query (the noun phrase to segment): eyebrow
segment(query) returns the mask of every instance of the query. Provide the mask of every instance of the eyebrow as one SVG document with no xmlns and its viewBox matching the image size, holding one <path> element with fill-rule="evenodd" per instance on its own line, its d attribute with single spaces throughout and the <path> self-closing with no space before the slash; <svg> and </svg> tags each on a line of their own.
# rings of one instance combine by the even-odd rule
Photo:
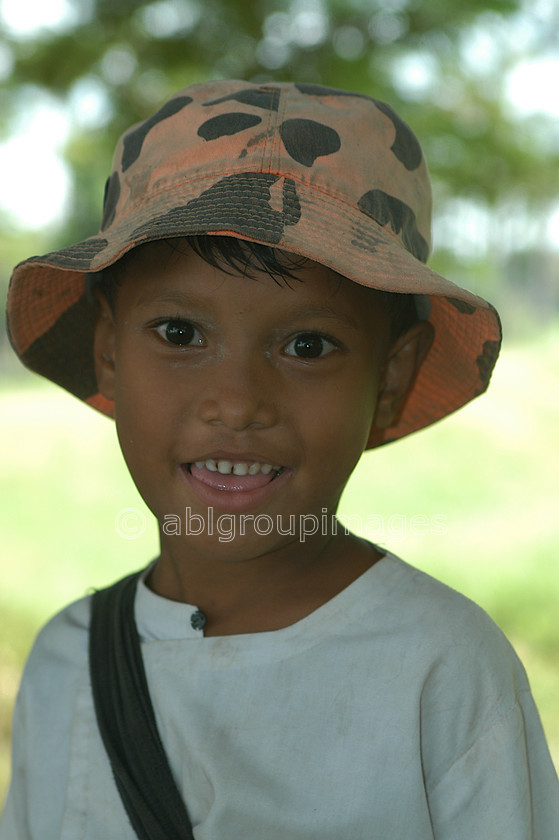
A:
<svg viewBox="0 0 559 840">
<path fill-rule="evenodd" d="M 326 303 L 318 304 L 307 304 L 303 303 L 282 314 L 290 320 L 294 320 L 310 318 L 324 318 L 344 324 L 355 330 L 359 329 L 358 321 L 348 313 L 341 311 Z M 138 297 L 138 305 L 143 306 L 148 306 L 155 303 L 195 309 L 200 309 L 206 305 L 206 301 L 191 297 L 187 293 L 174 290 L 164 291 L 155 293 L 151 290 Z"/>
<path fill-rule="evenodd" d="M 138 305 L 143 306 L 148 306 L 157 303 L 169 304 L 177 306 L 186 306 L 191 307 L 197 305 L 198 302 L 193 299 L 187 294 L 182 292 L 171 290 L 167 291 L 155 292 L 151 289 L 140 295 L 137 301 Z"/>
<path fill-rule="evenodd" d="M 290 317 L 301 318 L 307 318 L 318 317 L 333 320 L 344 323 L 354 329 L 358 329 L 359 325 L 353 317 L 347 313 L 339 311 L 327 304 L 319 304 L 315 305 L 302 305 L 289 313 Z"/>
</svg>

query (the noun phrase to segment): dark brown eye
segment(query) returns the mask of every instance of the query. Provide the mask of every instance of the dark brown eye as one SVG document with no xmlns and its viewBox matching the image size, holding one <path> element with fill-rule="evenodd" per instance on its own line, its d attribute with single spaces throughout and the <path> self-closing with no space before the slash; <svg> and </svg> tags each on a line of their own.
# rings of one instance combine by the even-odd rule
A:
<svg viewBox="0 0 559 840">
<path fill-rule="evenodd" d="M 292 340 L 287 346 L 285 351 L 287 355 L 295 356 L 300 358 L 309 359 L 318 358 L 331 352 L 335 347 L 332 341 L 318 333 L 302 333 Z"/>
<path fill-rule="evenodd" d="M 159 325 L 156 329 L 159 335 L 166 341 L 176 346 L 202 345 L 204 343 L 201 335 L 194 325 L 187 321 L 173 320 L 169 320 Z"/>
</svg>

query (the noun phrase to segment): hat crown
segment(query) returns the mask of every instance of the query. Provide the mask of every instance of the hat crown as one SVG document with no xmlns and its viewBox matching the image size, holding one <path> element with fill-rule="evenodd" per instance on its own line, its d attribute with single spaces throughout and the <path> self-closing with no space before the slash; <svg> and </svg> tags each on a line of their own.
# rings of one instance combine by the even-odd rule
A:
<svg viewBox="0 0 559 840">
<path fill-rule="evenodd" d="M 132 127 L 118 142 L 112 175 L 109 179 L 101 231 L 136 217 L 145 225 L 154 214 L 159 214 L 161 203 L 181 207 L 212 192 L 217 197 L 219 186 L 236 189 L 238 201 L 242 202 L 245 190 L 246 212 L 250 213 L 256 176 L 269 185 L 269 212 L 283 212 L 286 201 L 296 215 L 299 186 L 331 197 L 377 221 L 420 261 L 426 261 L 430 247 L 431 197 L 429 178 L 419 143 L 408 125 L 386 104 L 367 96 L 311 84 L 272 83 L 260 85 L 228 80 L 195 85 L 178 92 L 151 117 Z M 222 230 L 249 237 L 253 233 L 224 223 Z M 214 218 L 209 230 L 217 231 L 220 222 Z"/>
</svg>

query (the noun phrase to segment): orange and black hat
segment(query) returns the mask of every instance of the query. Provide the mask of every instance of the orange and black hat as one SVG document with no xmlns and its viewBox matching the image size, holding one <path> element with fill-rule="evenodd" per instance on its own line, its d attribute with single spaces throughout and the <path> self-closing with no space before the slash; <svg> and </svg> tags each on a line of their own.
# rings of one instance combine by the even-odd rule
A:
<svg viewBox="0 0 559 840">
<path fill-rule="evenodd" d="M 127 131 L 118 143 L 112 173 L 107 182 L 101 232 L 73 246 L 20 263 L 13 272 L 8 298 L 8 326 L 11 342 L 25 365 L 56 382 L 107 415 L 113 414 L 113 404 L 98 393 L 91 346 L 97 311 L 85 291 L 84 276 L 107 268 L 136 246 L 148 241 L 192 235 L 229 235 L 274 246 L 324 264 L 359 284 L 389 291 L 425 296 L 422 317 L 434 327 L 434 342 L 418 374 L 399 421 L 375 445 L 402 437 L 451 413 L 486 389 L 499 351 L 501 335 L 498 316 L 490 304 L 432 271 L 425 264 L 430 248 L 431 191 L 426 165 L 417 138 L 389 105 L 364 95 L 311 84 L 276 83 L 256 84 L 227 80 L 194 85 L 179 92 L 151 117 Z"/>
</svg>

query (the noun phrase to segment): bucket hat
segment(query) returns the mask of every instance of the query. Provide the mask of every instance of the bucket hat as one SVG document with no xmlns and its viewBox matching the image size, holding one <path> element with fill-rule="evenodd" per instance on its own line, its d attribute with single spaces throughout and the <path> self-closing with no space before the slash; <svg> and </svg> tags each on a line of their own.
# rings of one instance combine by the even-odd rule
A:
<svg viewBox="0 0 559 840">
<path fill-rule="evenodd" d="M 420 296 L 419 316 L 433 324 L 434 342 L 419 371 L 398 422 L 368 444 L 373 447 L 402 437 L 446 416 L 485 390 L 499 351 L 501 336 L 498 314 L 489 303 L 431 270 L 426 264 L 430 249 L 431 192 L 427 167 L 417 138 L 390 106 L 369 96 L 312 84 L 270 83 L 260 84 L 229 80 L 196 84 L 177 93 L 152 116 L 128 130 L 118 142 L 112 172 L 106 184 L 103 216 L 99 232 L 78 244 L 21 262 L 13 271 L 7 305 L 8 331 L 13 347 L 25 365 L 57 383 L 111 417 L 114 405 L 98 392 L 92 353 L 96 308 L 85 290 L 85 276 L 111 266 L 133 248 L 148 241 L 193 235 L 228 235 L 277 247 L 321 263 L 363 286 Z"/>
</svg>

